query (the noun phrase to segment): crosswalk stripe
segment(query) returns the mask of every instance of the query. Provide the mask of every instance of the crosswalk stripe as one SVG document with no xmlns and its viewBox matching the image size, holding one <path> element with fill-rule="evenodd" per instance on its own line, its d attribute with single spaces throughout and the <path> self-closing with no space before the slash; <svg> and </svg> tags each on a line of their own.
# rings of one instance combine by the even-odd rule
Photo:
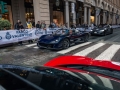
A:
<svg viewBox="0 0 120 90">
<path fill-rule="evenodd" d="M 93 51 L 99 48 L 99 47 L 103 47 L 102 46 L 106 44 L 104 43 L 99 43 L 97 44 L 96 44 L 86 49 L 75 54 L 73 55 L 76 56 L 85 56 L 92 52 Z"/>
<path fill-rule="evenodd" d="M 36 46 L 37 47 L 33 47 L 36 49 L 40 48 Z"/>
<path fill-rule="evenodd" d="M 98 76 L 101 80 L 103 82 L 104 86 L 109 88 L 113 90 L 113 86 L 110 80 L 106 78 L 101 78 L 103 77 Z M 106 84 L 106 82 L 107 82 L 107 83 Z"/>
<path fill-rule="evenodd" d="M 31 47 L 37 45 L 35 44 L 37 43 L 33 44 L 27 45 L 24 46 Z"/>
<path fill-rule="evenodd" d="M 120 45 L 113 45 L 110 47 L 102 53 L 97 57 L 96 56 L 95 60 L 111 60 L 116 53 L 120 48 Z"/>
<path fill-rule="evenodd" d="M 57 53 L 61 54 L 65 54 L 73 50 L 86 45 L 90 44 L 92 42 L 87 42 L 85 43 L 73 46 L 65 50 L 58 51 Z"/>
</svg>

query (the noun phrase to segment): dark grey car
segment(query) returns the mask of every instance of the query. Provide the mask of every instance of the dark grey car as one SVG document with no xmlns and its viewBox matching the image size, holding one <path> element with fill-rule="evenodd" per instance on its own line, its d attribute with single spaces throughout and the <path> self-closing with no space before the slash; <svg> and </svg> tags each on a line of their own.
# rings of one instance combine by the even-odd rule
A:
<svg viewBox="0 0 120 90">
<path fill-rule="evenodd" d="M 113 34 L 113 28 L 109 25 L 105 25 L 103 26 L 99 26 L 93 29 L 91 33 L 91 35 L 104 35 L 105 36 L 109 34 Z"/>
</svg>

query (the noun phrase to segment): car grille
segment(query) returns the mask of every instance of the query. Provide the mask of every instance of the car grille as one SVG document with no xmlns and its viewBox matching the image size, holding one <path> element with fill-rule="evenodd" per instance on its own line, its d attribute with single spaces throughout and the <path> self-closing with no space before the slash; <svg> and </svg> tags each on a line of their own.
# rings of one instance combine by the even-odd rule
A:
<svg viewBox="0 0 120 90">
<path fill-rule="evenodd" d="M 39 43 L 39 45 L 45 47 L 49 48 L 53 48 L 53 45 L 51 44 Z"/>
</svg>

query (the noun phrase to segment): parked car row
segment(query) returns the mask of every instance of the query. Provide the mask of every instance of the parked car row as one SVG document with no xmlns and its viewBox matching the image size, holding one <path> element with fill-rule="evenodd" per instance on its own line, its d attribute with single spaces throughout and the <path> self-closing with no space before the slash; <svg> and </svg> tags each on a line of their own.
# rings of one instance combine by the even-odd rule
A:
<svg viewBox="0 0 120 90">
<path fill-rule="evenodd" d="M 94 27 L 93 29 L 89 30 L 87 28 L 83 29 L 59 29 L 51 34 L 44 35 L 40 37 L 37 43 L 37 46 L 40 48 L 55 49 L 59 50 L 62 49 L 66 49 L 73 45 L 83 42 L 85 42 L 89 41 L 89 37 L 92 35 L 102 35 L 104 36 L 109 34 L 113 34 L 113 30 L 111 26 L 109 25 L 106 25 L 102 26 Z"/>
</svg>

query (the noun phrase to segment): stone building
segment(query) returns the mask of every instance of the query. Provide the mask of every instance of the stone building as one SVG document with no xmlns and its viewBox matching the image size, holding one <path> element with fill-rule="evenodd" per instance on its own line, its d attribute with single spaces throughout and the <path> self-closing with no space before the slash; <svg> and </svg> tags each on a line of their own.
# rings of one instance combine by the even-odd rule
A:
<svg viewBox="0 0 120 90">
<path fill-rule="evenodd" d="M 74 23 L 75 24 L 81 24 L 85 23 L 89 24 L 94 23 L 98 25 L 99 24 L 103 24 L 107 23 L 112 24 L 120 24 L 120 0 L 1 0 L 7 2 L 8 6 L 8 10 L 9 12 L 3 15 L 3 17 L 8 19 L 13 25 L 16 23 L 17 19 L 20 19 L 23 23 L 25 25 L 27 19 L 35 19 L 35 22 L 40 21 L 45 21 L 47 25 L 54 21 L 55 23 L 59 25 L 67 23 L 68 27 L 69 26 Z"/>
</svg>

